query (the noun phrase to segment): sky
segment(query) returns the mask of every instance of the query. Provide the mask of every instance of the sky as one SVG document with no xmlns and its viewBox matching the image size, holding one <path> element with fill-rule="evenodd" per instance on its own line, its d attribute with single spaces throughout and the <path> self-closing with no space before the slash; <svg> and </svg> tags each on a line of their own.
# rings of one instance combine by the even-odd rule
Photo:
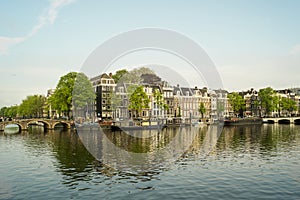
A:
<svg viewBox="0 0 300 200">
<path fill-rule="evenodd" d="M 281 89 L 300 86 L 300 1 L 294 0 L 253 0 L 249 1 L 243 0 L 212 0 L 208 1 L 194 0 L 185 1 L 167 0 L 163 1 L 157 0 L 148 1 L 136 0 L 127 1 L 115 0 L 31 0 L 24 1 L 14 0 L 0 1 L 0 107 L 20 104 L 28 95 L 39 94 L 46 94 L 48 89 L 56 87 L 60 77 L 72 71 L 81 71 L 82 66 L 90 54 L 100 45 L 114 36 L 129 31 L 142 28 L 153 27 L 175 31 L 186 36 L 202 47 L 213 62 L 222 80 L 224 88 L 229 91 L 244 90 L 252 88 L 257 89 L 270 86 L 276 89 Z M 113 71 L 119 68 L 130 68 L 134 65 L 141 65 L 147 63 L 154 63 L 169 67 L 183 76 L 188 80 L 193 80 L 191 84 L 197 84 L 197 78 L 187 70 L 187 64 L 165 53 L 146 51 L 133 53 L 117 60 L 109 70 Z M 204 83 L 199 80 L 199 87 Z"/>
</svg>

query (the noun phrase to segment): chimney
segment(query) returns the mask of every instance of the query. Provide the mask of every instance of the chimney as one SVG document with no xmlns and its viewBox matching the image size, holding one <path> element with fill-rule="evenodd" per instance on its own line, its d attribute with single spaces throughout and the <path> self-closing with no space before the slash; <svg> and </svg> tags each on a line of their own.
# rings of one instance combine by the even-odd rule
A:
<svg viewBox="0 0 300 200">
<path fill-rule="evenodd" d="M 112 73 L 109 73 L 109 77 L 112 78 Z"/>
</svg>

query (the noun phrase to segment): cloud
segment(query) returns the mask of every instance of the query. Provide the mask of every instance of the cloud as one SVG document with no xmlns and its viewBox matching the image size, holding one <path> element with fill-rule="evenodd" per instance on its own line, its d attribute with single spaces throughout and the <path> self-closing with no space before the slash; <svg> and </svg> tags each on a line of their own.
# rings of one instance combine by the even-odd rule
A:
<svg viewBox="0 0 300 200">
<path fill-rule="evenodd" d="M 291 55 L 299 55 L 300 53 L 300 44 L 293 46 L 290 52 Z"/>
<path fill-rule="evenodd" d="M 0 36 L 0 54 L 6 54 L 11 47 L 17 44 L 25 41 L 36 34 L 42 27 L 48 23 L 53 24 L 55 21 L 57 17 L 59 9 L 73 2 L 75 0 L 52 0 L 49 7 L 44 14 L 42 14 L 39 18 L 38 22 L 27 35 L 19 37 L 6 37 Z"/>
<path fill-rule="evenodd" d="M 14 45 L 24 41 L 25 40 L 27 39 L 23 37 L 12 37 L 14 38 L 6 37 L 1 37 L 0 35 L 0 54 L 4 54 L 8 52 L 7 51 L 11 46 L 15 46 Z"/>
</svg>

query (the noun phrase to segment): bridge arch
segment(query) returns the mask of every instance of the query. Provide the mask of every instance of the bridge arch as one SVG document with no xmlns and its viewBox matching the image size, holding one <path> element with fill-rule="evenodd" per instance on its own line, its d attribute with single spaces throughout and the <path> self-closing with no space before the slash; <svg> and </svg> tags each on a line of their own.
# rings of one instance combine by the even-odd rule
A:
<svg viewBox="0 0 300 200">
<path fill-rule="evenodd" d="M 294 124 L 299 125 L 300 125 L 300 117 L 299 119 L 295 119 L 294 122 Z"/>
<path fill-rule="evenodd" d="M 34 120 L 27 122 L 26 127 L 27 125 L 27 127 L 32 124 L 43 123 L 45 129 L 50 129 L 51 128 L 51 124 L 49 122 L 42 120 Z"/>
<path fill-rule="evenodd" d="M 280 124 L 290 124 L 291 122 L 291 120 L 289 119 L 279 119 L 278 122 Z"/>
<path fill-rule="evenodd" d="M 59 122 L 55 122 L 52 124 L 52 128 L 54 129 L 56 128 L 60 128 L 59 126 L 61 125 L 61 128 L 66 129 L 69 129 L 70 128 L 70 124 L 68 122 L 58 121 Z"/>
<path fill-rule="evenodd" d="M 10 122 L 12 123 L 8 123 L 4 124 L 4 128 L 3 126 L 4 130 L 6 126 L 10 124 L 13 124 L 18 125 L 19 129 L 19 132 L 21 132 L 24 128 L 22 124 L 17 122 Z"/>
</svg>

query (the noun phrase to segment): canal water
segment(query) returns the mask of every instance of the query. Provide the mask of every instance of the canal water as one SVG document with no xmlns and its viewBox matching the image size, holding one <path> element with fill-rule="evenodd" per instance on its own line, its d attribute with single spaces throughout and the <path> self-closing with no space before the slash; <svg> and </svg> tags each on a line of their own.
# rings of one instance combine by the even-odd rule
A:
<svg viewBox="0 0 300 200">
<path fill-rule="evenodd" d="M 153 167 L 137 173 L 118 170 L 98 161 L 94 157 L 85 147 L 77 134 L 69 130 L 57 130 L 45 132 L 38 129 L 14 135 L 6 135 L 1 131 L 0 136 L 0 199 L 300 199 L 300 125 L 269 125 L 265 124 L 257 126 L 242 126 L 224 127 L 222 132 L 209 152 L 201 153 L 207 137 L 211 139 L 205 127 L 200 127 L 190 147 L 186 149 L 183 155 L 169 165 Z M 135 137 L 130 137 L 117 133 L 106 132 L 105 135 L 112 141 L 131 152 L 151 152 L 152 143 L 148 140 L 140 140 Z M 170 140 L 180 129 L 174 128 L 160 134 L 156 142 L 157 146 L 162 146 Z"/>
</svg>

